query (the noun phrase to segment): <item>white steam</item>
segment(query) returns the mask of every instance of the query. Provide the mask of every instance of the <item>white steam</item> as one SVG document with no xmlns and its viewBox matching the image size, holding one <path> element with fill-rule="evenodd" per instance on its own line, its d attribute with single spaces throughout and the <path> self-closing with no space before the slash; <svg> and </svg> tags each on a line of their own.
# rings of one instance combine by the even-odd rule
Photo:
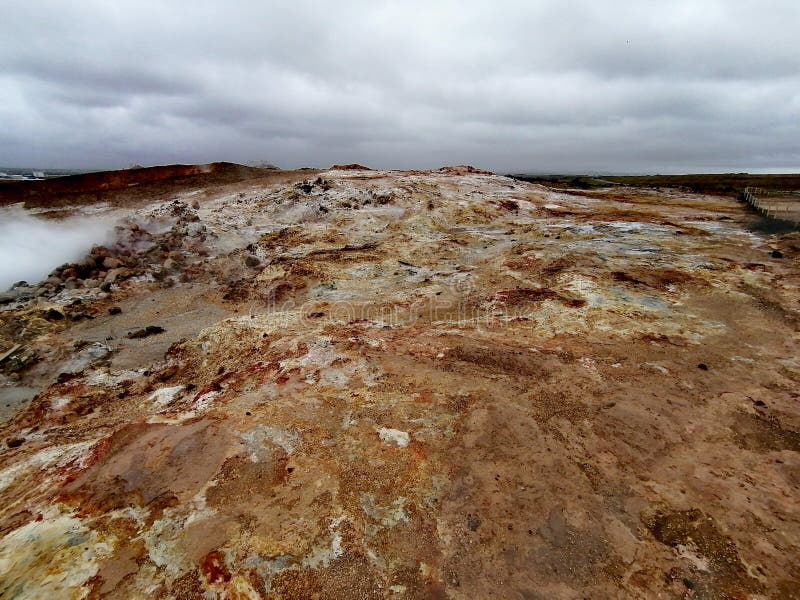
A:
<svg viewBox="0 0 800 600">
<path fill-rule="evenodd" d="M 94 244 L 105 243 L 113 230 L 113 224 L 110 220 L 96 217 L 75 217 L 64 219 L 46 219 L 34 217 L 19 206 L 0 208 L 0 291 L 5 290 L 18 281 L 22 280 L 33 283 L 43 280 L 55 267 L 68 262 L 74 262 L 82 260 Z"/>
</svg>

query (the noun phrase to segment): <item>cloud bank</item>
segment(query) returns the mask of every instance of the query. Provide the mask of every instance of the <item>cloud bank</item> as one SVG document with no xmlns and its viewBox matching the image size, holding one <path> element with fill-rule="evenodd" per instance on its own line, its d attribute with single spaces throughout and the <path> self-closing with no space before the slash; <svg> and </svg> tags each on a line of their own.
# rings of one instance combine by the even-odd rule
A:
<svg viewBox="0 0 800 600">
<path fill-rule="evenodd" d="M 4 34 L 0 39 L 0 166 L 102 167 L 179 162 L 268 160 L 285 167 L 353 162 L 393 168 L 428 167 L 467 162 L 501 171 L 598 171 L 800 170 L 800 52 L 796 52 L 800 4 L 792 0 L 765 3 L 748 0 L 604 1 L 371 1 L 309 2 L 129 0 L 106 1 L 12 0 L 3 3 Z"/>
</svg>

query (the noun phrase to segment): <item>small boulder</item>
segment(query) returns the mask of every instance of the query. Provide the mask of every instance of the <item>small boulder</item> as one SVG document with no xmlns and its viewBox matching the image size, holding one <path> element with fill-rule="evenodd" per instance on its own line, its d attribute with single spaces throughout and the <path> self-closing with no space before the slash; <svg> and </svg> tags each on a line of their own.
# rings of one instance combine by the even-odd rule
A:
<svg viewBox="0 0 800 600">
<path fill-rule="evenodd" d="M 110 269 L 105 278 L 105 282 L 111 283 L 115 283 L 119 278 L 121 278 L 127 274 L 127 270 L 123 268 Z"/>
<path fill-rule="evenodd" d="M 48 321 L 60 321 L 64 319 L 64 315 L 59 309 L 51 308 L 47 310 L 45 317 Z"/>
<path fill-rule="evenodd" d="M 159 326 L 148 325 L 145 328 L 129 332 L 126 337 L 130 339 L 142 339 L 148 337 L 152 335 L 156 335 L 165 332 L 165 329 Z"/>
<path fill-rule="evenodd" d="M 104 268 L 109 270 L 116 269 L 122 266 L 123 262 L 118 259 L 113 257 L 105 257 L 102 264 Z"/>
</svg>

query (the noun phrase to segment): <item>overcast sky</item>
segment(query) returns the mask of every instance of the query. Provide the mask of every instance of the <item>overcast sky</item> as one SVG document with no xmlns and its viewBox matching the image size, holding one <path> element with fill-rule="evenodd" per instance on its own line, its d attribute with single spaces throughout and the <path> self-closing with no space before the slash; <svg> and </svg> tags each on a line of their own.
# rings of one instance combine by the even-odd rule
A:
<svg viewBox="0 0 800 600">
<path fill-rule="evenodd" d="M 577 172 L 800 171 L 800 0 L 474 1 L 290 1 L 4 0 L 0 4 L 0 165 L 85 168 L 223 160 L 242 162 L 267 161 L 286 167 L 352 162 L 387 168 L 424 168 L 465 162 L 503 172 Z"/>
</svg>

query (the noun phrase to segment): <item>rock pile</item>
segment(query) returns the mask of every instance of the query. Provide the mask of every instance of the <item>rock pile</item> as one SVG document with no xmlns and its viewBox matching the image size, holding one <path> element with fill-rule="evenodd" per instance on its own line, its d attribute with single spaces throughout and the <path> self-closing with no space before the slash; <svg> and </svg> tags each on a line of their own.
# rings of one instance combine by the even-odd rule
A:
<svg viewBox="0 0 800 600">
<path fill-rule="evenodd" d="M 143 225 L 132 219 L 128 219 L 116 227 L 114 244 L 94 246 L 81 262 L 63 264 L 52 271 L 47 279 L 35 286 L 23 281 L 16 284 L 8 291 L 0 294 L 0 304 L 29 301 L 35 297 L 52 298 L 64 290 L 86 289 L 107 292 L 114 286 L 134 277 L 151 274 L 154 279 L 160 280 L 177 271 L 193 257 L 205 256 L 206 227 L 200 221 L 197 211 L 181 201 L 175 201 L 151 212 L 152 223 Z"/>
</svg>

